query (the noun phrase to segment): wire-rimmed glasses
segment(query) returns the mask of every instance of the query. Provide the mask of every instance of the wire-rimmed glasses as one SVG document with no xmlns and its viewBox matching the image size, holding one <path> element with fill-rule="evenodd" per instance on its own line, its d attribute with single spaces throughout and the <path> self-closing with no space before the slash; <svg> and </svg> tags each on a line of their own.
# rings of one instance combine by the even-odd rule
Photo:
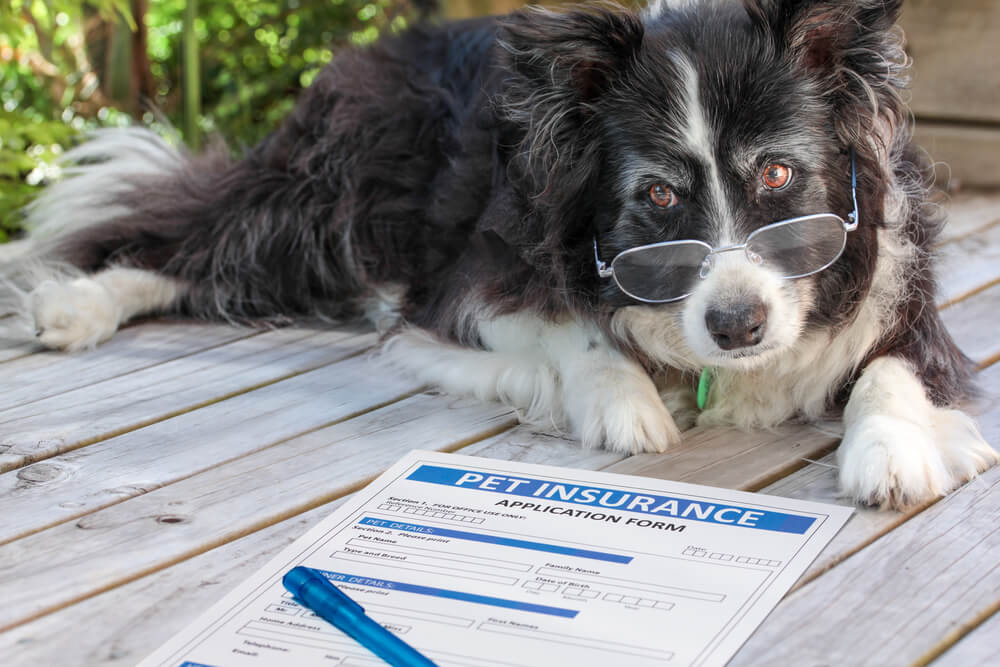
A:
<svg viewBox="0 0 1000 667">
<path fill-rule="evenodd" d="M 690 295 L 698 281 L 707 278 L 720 254 L 742 251 L 750 263 L 766 265 L 785 279 L 802 278 L 822 271 L 837 261 L 846 246 L 847 233 L 857 228 L 859 215 L 856 193 L 856 174 L 853 151 L 851 155 L 851 184 L 854 209 L 845 220 L 834 213 L 820 213 L 793 218 L 769 224 L 752 232 L 744 243 L 715 248 L 705 242 L 694 240 L 670 241 L 634 247 L 621 252 L 607 265 L 599 259 L 596 236 L 594 240 L 595 261 L 600 278 L 613 278 L 621 291 L 635 300 L 647 303 L 666 303 L 683 299 Z"/>
</svg>

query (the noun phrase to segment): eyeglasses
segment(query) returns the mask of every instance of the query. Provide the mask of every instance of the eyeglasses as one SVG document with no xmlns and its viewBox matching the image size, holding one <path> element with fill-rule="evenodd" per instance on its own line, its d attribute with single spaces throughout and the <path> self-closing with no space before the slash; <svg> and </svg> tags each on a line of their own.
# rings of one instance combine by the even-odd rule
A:
<svg viewBox="0 0 1000 667">
<path fill-rule="evenodd" d="M 817 273 L 831 266 L 841 255 L 846 245 L 847 233 L 857 228 L 859 221 L 857 198 L 857 181 L 853 149 L 851 155 L 851 185 L 854 210 L 844 219 L 832 212 L 802 216 L 773 223 L 758 229 L 749 235 L 744 243 L 716 248 L 697 240 L 669 241 L 630 248 L 618 254 L 609 265 L 600 260 L 596 235 L 593 242 L 597 273 L 602 278 L 613 278 L 620 290 L 635 300 L 647 303 L 665 303 L 684 299 L 692 293 L 698 281 L 707 278 L 716 263 L 716 257 L 725 253 L 742 251 L 750 263 L 768 266 L 785 279 L 796 279 Z"/>
</svg>

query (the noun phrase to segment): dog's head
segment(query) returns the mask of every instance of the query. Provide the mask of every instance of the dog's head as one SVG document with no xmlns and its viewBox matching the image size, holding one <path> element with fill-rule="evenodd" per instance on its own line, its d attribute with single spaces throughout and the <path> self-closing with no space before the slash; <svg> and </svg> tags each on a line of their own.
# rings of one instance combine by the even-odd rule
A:
<svg viewBox="0 0 1000 667">
<path fill-rule="evenodd" d="M 753 368 L 793 347 L 807 328 L 834 325 L 849 318 L 869 287 L 877 255 L 876 228 L 883 223 L 883 202 L 892 177 L 889 156 L 905 113 L 898 92 L 903 83 L 904 59 L 894 25 L 901 0 L 664 0 L 640 15 L 614 10 L 564 14 L 530 13 L 510 19 L 502 36 L 516 77 L 507 110 L 527 128 L 521 167 L 552 211 L 548 240 L 574 252 L 576 273 L 586 275 L 612 313 L 614 325 L 650 356 L 675 365 Z M 775 222 L 829 212 L 846 220 L 852 209 L 852 150 L 856 155 L 861 226 L 847 234 L 844 251 L 833 265 L 803 278 L 786 264 L 844 240 L 837 225 L 803 225 L 796 246 L 782 251 L 782 238 L 772 238 L 775 254 L 764 258 L 742 249 L 699 255 L 698 248 L 726 249 L 744 244 L 754 232 Z M 596 261 L 621 269 L 612 259 L 638 246 L 683 240 L 700 241 L 665 256 L 687 268 L 686 272 L 645 266 L 649 278 L 632 281 L 638 288 L 624 291 L 607 270 L 597 279 L 593 243 L 597 238 Z M 679 296 L 686 297 L 659 305 L 636 300 L 660 301 Z"/>
</svg>

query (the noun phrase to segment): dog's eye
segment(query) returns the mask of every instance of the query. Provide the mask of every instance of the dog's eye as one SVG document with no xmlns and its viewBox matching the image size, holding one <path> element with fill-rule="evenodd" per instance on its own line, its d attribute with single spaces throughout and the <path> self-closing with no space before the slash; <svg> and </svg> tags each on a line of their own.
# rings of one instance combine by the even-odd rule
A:
<svg viewBox="0 0 1000 667">
<path fill-rule="evenodd" d="M 784 188 L 790 183 L 792 176 L 792 172 L 791 168 L 779 163 L 771 163 L 764 168 L 761 179 L 764 186 L 769 189 L 774 190 L 778 190 Z"/>
<path fill-rule="evenodd" d="M 674 206 L 678 203 L 678 199 L 672 189 L 661 183 L 657 183 L 650 187 L 649 194 L 650 201 L 657 206 L 663 208 L 669 208 Z"/>
</svg>

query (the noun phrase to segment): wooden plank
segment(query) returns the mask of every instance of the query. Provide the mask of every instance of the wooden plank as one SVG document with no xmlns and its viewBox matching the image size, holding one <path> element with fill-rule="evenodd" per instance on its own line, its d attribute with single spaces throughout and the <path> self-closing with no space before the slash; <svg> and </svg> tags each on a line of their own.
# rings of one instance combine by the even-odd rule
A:
<svg viewBox="0 0 1000 667">
<path fill-rule="evenodd" d="M 951 197 L 941 196 L 939 204 L 947 211 L 947 222 L 939 238 L 939 244 L 943 244 L 955 239 L 967 236 L 984 230 L 988 226 L 1000 223 L 1000 196 L 993 194 L 960 193 Z"/>
<path fill-rule="evenodd" d="M 0 523 L 0 544 L 84 515 L 173 482 L 311 430 L 337 422 L 404 397 L 421 388 L 417 382 L 399 377 L 373 375 L 371 362 L 363 357 L 353 357 L 122 435 L 0 475 L 0 493 L 6 519 Z"/>
<path fill-rule="evenodd" d="M 0 378 L 0 395 L 5 397 L 3 407 L 7 409 L 190 355 L 239 339 L 256 335 L 262 332 L 222 325 L 195 322 L 177 323 L 152 322 L 134 325 L 119 331 L 111 340 L 94 350 L 70 354 L 54 351 L 44 351 L 12 361 L 3 366 L 3 374 Z"/>
<path fill-rule="evenodd" d="M 0 363 L 5 363 L 14 360 L 21 359 L 36 353 L 42 350 L 41 346 L 35 344 L 22 341 L 11 341 L 0 338 Z"/>
<path fill-rule="evenodd" d="M 283 549 L 336 509 L 345 499 L 338 499 L 150 575 L 103 593 L 62 610 L 0 634 L 0 651 L 7 665 L 87 665 L 91 667 L 133 666 L 252 574 Z"/>
<path fill-rule="evenodd" d="M 995 362 L 1000 354 L 1000 336 L 997 331 L 1000 319 L 1000 283 L 942 310 L 941 315 L 946 326 L 954 339 L 961 342 L 961 348 L 968 355 L 983 366 L 987 366 Z"/>
<path fill-rule="evenodd" d="M 1000 5 L 992 0 L 954 0 L 944 3 L 937 0 L 908 0 L 904 5 L 900 22 L 906 33 L 908 54 L 914 61 L 911 108 L 917 115 L 980 121 L 987 120 L 1000 122 L 1000 51 L 995 47 L 1000 40 Z"/>
<path fill-rule="evenodd" d="M 634 456 L 605 468 L 610 472 L 705 484 L 730 488 L 753 490 L 779 476 L 804 465 L 803 459 L 821 456 L 830 450 L 840 437 L 837 432 L 820 429 L 813 425 L 787 424 L 774 429 L 745 432 L 737 429 L 696 427 L 687 432 L 681 445 L 663 454 L 646 454 Z"/>
<path fill-rule="evenodd" d="M 358 334 L 345 330 L 323 332 L 287 329 L 269 332 L 21 406 L 0 411 L 0 473 L 136 428 L 232 395 L 357 354 L 375 341 L 375 334 Z"/>
<path fill-rule="evenodd" d="M 936 667 L 995 667 L 1000 651 L 1000 611 L 995 611 L 984 622 L 963 638 L 932 663 Z"/>
<path fill-rule="evenodd" d="M 613 452 L 603 449 L 582 447 L 579 441 L 572 437 L 539 430 L 538 426 L 520 425 L 508 431 L 463 448 L 459 453 L 466 455 L 510 461 L 596 470 L 606 467 L 626 458 L 626 454 Z"/>
<path fill-rule="evenodd" d="M 344 422 L 298 437 L 88 515 L 74 522 L 64 523 L 0 547 L 0 598 L 7 601 L 0 609 L 0 631 L 177 562 L 342 496 L 367 482 L 413 448 L 450 450 L 513 426 L 515 421 L 509 409 L 464 399 L 443 400 L 438 396 L 420 395 Z"/>
<path fill-rule="evenodd" d="M 960 239 L 942 246 L 938 251 L 938 261 L 937 272 L 940 284 L 939 304 L 944 304 L 958 300 L 995 281 L 1000 278 L 1000 225 L 991 227 L 981 234 Z"/>
<path fill-rule="evenodd" d="M 1000 185 L 1000 128 L 967 126 L 919 120 L 916 124 L 914 132 L 914 142 L 928 152 L 935 163 L 936 181 L 939 186 L 953 190 L 968 187 L 994 188 Z"/>
</svg>

